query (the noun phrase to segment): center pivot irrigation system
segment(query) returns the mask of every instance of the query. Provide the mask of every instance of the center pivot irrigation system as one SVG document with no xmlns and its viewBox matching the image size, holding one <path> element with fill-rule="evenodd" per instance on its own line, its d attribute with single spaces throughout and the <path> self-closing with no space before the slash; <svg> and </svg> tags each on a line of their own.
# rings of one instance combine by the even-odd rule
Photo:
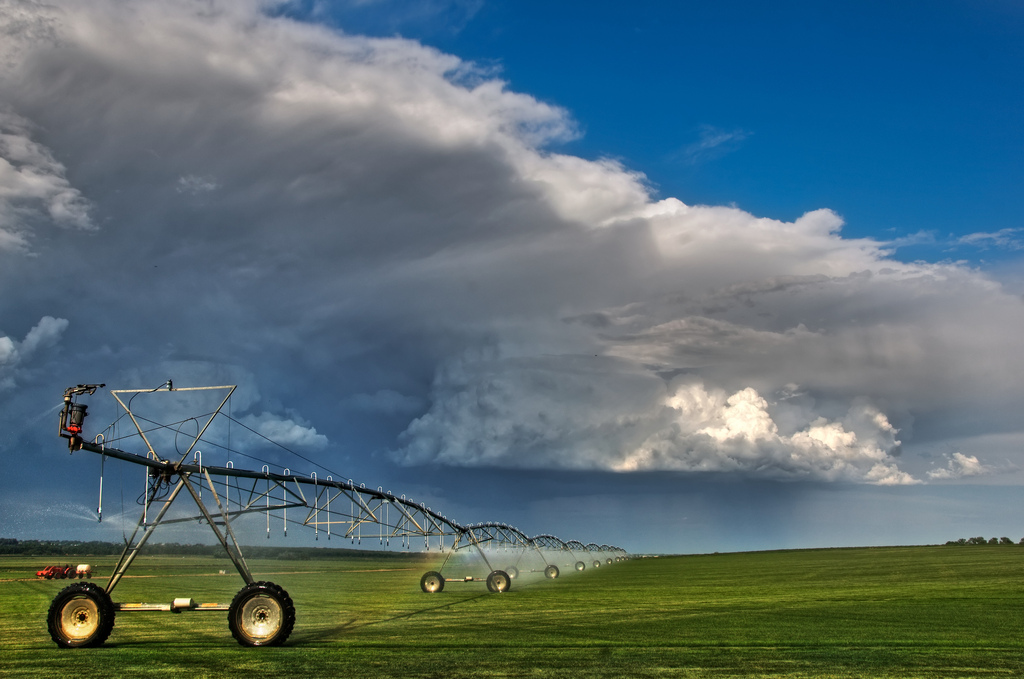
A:
<svg viewBox="0 0 1024 679">
<path fill-rule="evenodd" d="M 314 472 L 299 476 L 286 467 L 278 474 L 265 463 L 259 471 L 234 467 L 230 454 L 256 459 L 231 447 L 232 424 L 249 436 L 266 438 L 230 415 L 230 399 L 236 386 L 175 388 L 170 380 L 155 389 L 110 390 L 120 409 L 115 421 L 90 441 L 85 440 L 83 427 L 88 407 L 79 397 L 95 394 L 104 384 L 82 384 L 65 390 L 58 435 L 68 440 L 70 452 L 85 450 L 101 455 L 98 518 L 102 520 L 104 465 L 108 457 L 146 467 L 141 516 L 118 559 L 105 589 L 89 581 L 71 584 L 56 595 L 46 617 L 51 638 L 62 648 L 99 646 L 109 637 L 117 612 L 166 611 L 227 611 L 229 630 L 242 646 L 271 646 L 283 644 L 295 626 L 295 605 L 281 586 L 253 578 L 231 524 L 234 518 L 259 512 L 266 516 L 267 538 L 279 519 L 286 536 L 289 523 L 310 527 L 318 541 L 321 533 L 361 543 L 363 539 L 410 548 L 422 538 L 426 551 L 434 544 L 445 557 L 440 569 L 423 574 L 420 584 L 424 593 L 439 593 L 447 583 L 485 582 L 489 592 L 508 592 L 513 580 L 529 572 L 557 579 L 560 565 L 580 571 L 628 558 L 625 551 L 615 546 L 566 542 L 550 534 L 531 538 L 504 522 L 462 525 L 404 496 Z M 176 598 L 170 603 L 114 603 L 110 595 L 159 525 L 198 521 L 209 526 L 246 584 L 229 603 L 197 603 L 191 598 Z M 168 515 L 171 506 L 183 491 L 192 497 L 199 514 L 185 517 Z M 140 395 L 163 395 L 155 414 L 142 406 L 154 403 L 152 398 L 141 398 L 139 406 L 132 403 Z M 198 416 L 185 415 L 198 407 L 197 401 L 209 402 L 212 409 Z M 200 445 L 208 448 L 207 459 L 224 458 L 223 466 L 204 464 Z M 469 573 L 446 578 L 444 570 Z M 142 452 L 128 452 L 124 447 L 135 447 Z M 157 449 L 175 451 L 161 455 Z"/>
</svg>

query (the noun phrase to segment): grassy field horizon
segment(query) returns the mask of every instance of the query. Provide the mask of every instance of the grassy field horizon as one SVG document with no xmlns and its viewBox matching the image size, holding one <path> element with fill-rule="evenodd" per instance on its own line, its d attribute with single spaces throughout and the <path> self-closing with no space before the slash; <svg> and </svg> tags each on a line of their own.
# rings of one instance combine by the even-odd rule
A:
<svg viewBox="0 0 1024 679">
<path fill-rule="evenodd" d="M 451 583 L 438 595 L 420 592 L 419 576 L 440 565 L 435 556 L 408 562 L 385 559 L 249 560 L 256 579 L 274 581 L 289 591 L 297 611 L 295 631 L 281 648 L 242 648 L 231 638 L 224 613 L 119 613 L 109 641 L 97 649 L 57 649 L 46 630 L 46 612 L 53 597 L 69 582 L 34 579 L 40 558 L 0 556 L 0 601 L 6 614 L 0 627 L 0 674 L 7 676 L 131 676 L 572 677 L 739 676 L 834 677 L 944 677 L 1021 676 L 1024 672 L 1024 595 L 1020 587 L 1024 556 L 1011 545 L 838 548 L 666 556 L 631 560 L 579 573 L 567 569 L 555 580 L 519 578 L 508 593 L 492 594 L 480 583 Z M 201 601 L 228 601 L 243 583 L 225 558 L 141 556 L 114 593 L 114 601 L 162 602 L 185 596 Z M 104 558 L 93 563 L 101 587 L 113 559 Z"/>
</svg>

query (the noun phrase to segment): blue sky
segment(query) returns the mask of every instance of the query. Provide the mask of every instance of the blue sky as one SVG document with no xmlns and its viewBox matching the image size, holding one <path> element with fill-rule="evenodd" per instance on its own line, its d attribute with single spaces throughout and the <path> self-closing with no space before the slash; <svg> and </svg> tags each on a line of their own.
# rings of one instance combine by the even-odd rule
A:
<svg viewBox="0 0 1024 679">
<path fill-rule="evenodd" d="M 829 207 L 845 218 L 844 234 L 900 242 L 899 259 L 960 260 L 989 264 L 1013 257 L 1022 243 L 1020 232 L 1010 234 L 1014 247 L 957 243 L 961 236 L 1020 228 L 1024 207 L 1021 150 L 1024 145 L 1019 119 L 1024 93 L 1024 11 L 1012 2 L 846 3 L 786 2 L 665 2 L 497 2 L 436 3 L 410 16 L 400 3 L 377 2 L 323 6 L 311 15 L 354 32 L 383 36 L 401 34 L 497 70 L 514 88 L 569 110 L 582 134 L 563 148 L 589 158 L 611 156 L 644 173 L 658 194 L 700 204 L 734 204 L 760 215 L 789 220 L 818 207 Z"/>
<path fill-rule="evenodd" d="M 1021 128 L 1024 13 L 1012 2 L 855 3 L 548 3 L 460 0 L 293 3 L 96 0 L 93 4 L 0 2 L 0 492 L 0 536 L 119 539 L 135 494 L 94 522 L 97 460 L 67 455 L 55 434 L 55 407 L 69 384 L 103 382 L 113 389 L 235 383 L 234 416 L 337 475 L 422 499 L 461 522 L 504 520 L 528 533 L 615 544 L 635 552 L 694 552 L 870 544 L 920 544 L 994 533 L 1018 540 L 1024 474 L 1020 335 L 1024 334 Z M 97 393 L 89 418 L 98 427 L 117 416 L 109 395 Z M 254 454 L 297 472 L 304 465 L 250 440 Z M 133 488 L 130 471 L 111 471 L 110 487 Z"/>
</svg>

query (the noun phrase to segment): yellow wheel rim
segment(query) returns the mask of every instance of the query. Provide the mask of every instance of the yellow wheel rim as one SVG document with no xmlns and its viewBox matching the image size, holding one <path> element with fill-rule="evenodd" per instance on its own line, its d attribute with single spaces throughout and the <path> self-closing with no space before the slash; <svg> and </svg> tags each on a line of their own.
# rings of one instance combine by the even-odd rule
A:
<svg viewBox="0 0 1024 679">
<path fill-rule="evenodd" d="M 96 602 L 86 597 L 71 599 L 61 610 L 61 631 L 69 640 L 78 641 L 87 639 L 97 632 L 100 616 Z"/>
</svg>

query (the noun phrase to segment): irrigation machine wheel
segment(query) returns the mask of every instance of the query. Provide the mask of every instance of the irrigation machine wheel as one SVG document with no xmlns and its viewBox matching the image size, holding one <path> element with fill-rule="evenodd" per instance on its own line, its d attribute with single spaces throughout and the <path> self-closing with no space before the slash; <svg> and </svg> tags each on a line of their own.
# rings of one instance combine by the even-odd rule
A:
<svg viewBox="0 0 1024 679">
<path fill-rule="evenodd" d="M 260 581 L 247 585 L 236 594 L 229 608 L 228 621 L 232 635 L 242 646 L 276 646 L 284 643 L 292 631 L 295 623 L 295 610 L 291 598 L 283 588 L 271 582 Z"/>
<path fill-rule="evenodd" d="M 586 568 L 586 564 L 582 561 L 577 561 L 575 564 L 575 570 L 583 572 Z"/>
<path fill-rule="evenodd" d="M 486 581 L 487 587 L 489 591 L 498 593 L 508 591 L 511 586 L 511 578 L 507 572 L 500 570 L 495 570 L 488 575 Z"/>
<path fill-rule="evenodd" d="M 548 565 L 544 570 L 544 574 L 546 578 L 551 579 L 556 579 L 559 575 L 559 569 L 554 565 Z"/>
<path fill-rule="evenodd" d="M 108 637 L 112 630 L 115 619 L 115 609 L 109 595 L 103 589 L 92 583 L 84 582 L 70 585 L 59 592 L 50 605 L 47 618 L 48 629 L 53 640 L 60 648 L 94 647 L 101 645 Z"/>
<path fill-rule="evenodd" d="M 439 572 L 431 571 L 424 574 L 421 579 L 421 589 L 426 593 L 439 593 L 444 589 L 445 581 L 441 574 Z"/>
<path fill-rule="evenodd" d="M 516 579 L 519 575 L 519 570 L 515 566 L 511 566 L 506 569 L 506 572 L 511 579 Z"/>
</svg>

